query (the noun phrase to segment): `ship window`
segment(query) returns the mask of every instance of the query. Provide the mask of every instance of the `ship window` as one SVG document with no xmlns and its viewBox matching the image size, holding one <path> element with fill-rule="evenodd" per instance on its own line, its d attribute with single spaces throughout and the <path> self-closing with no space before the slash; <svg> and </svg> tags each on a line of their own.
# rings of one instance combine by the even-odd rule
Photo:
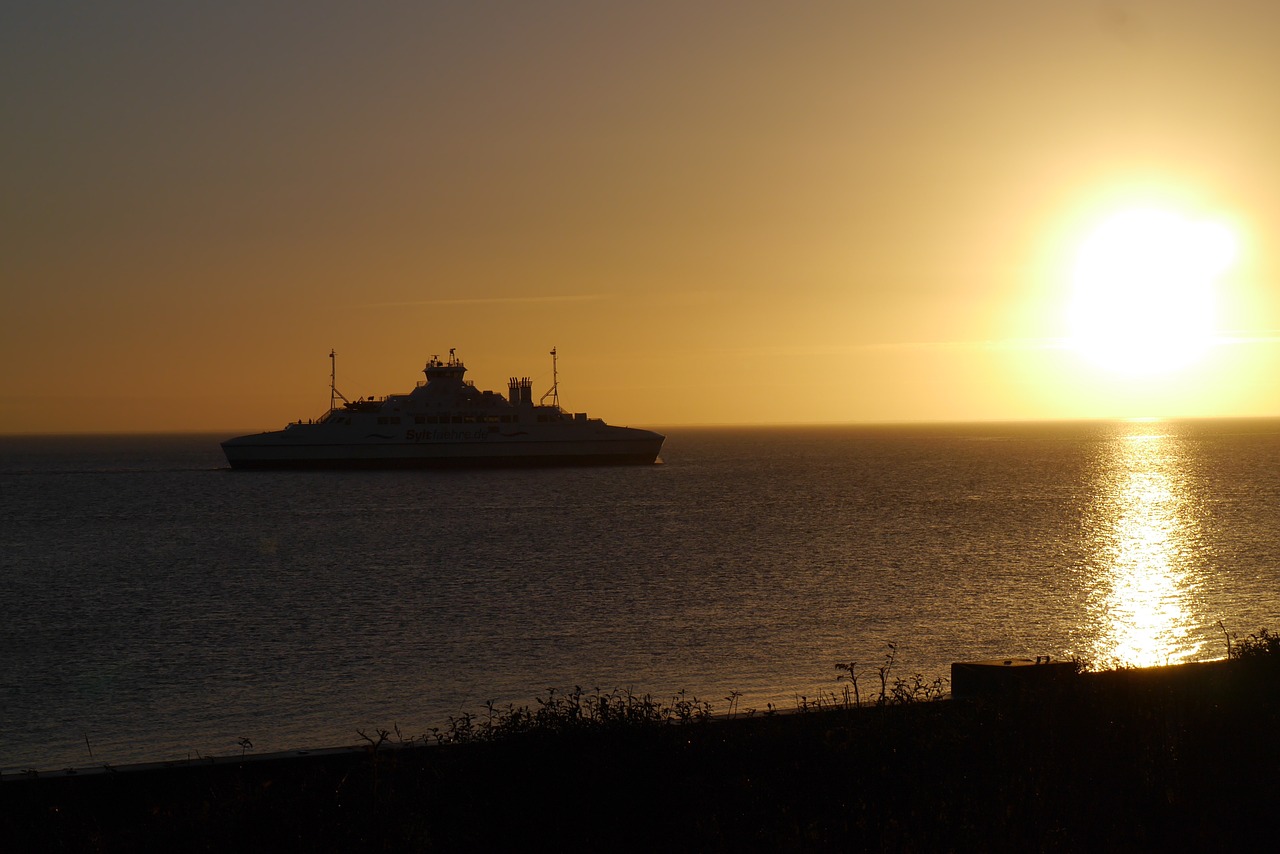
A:
<svg viewBox="0 0 1280 854">
<path fill-rule="evenodd" d="M 459 424 L 463 422 L 462 416 L 455 415 L 451 417 L 451 423 Z"/>
<path fill-rule="evenodd" d="M 500 417 L 500 423 L 510 423 L 512 419 L 510 415 L 504 415 Z"/>
<path fill-rule="evenodd" d="M 427 420 L 422 416 L 415 416 L 415 424 L 424 424 Z"/>
</svg>

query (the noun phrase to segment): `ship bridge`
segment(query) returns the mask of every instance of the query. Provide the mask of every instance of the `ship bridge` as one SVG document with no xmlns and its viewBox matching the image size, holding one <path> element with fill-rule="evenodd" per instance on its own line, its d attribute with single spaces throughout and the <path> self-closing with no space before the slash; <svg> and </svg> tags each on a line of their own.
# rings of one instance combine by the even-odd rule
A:
<svg viewBox="0 0 1280 854">
<path fill-rule="evenodd" d="M 451 347 L 448 360 L 444 361 L 434 354 L 427 363 L 424 371 L 429 382 L 440 379 L 462 381 L 466 368 L 462 361 L 456 357 L 455 349 Z"/>
</svg>

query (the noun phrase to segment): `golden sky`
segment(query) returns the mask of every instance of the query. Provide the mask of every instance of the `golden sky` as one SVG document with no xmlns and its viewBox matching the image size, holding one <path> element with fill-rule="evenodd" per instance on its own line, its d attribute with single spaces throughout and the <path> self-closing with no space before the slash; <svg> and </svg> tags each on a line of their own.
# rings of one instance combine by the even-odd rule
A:
<svg viewBox="0 0 1280 854">
<path fill-rule="evenodd" d="M 327 407 L 330 348 L 338 350 L 338 388 L 349 396 L 408 391 L 428 357 L 456 347 L 479 387 L 502 390 L 513 373 L 550 386 L 550 347 L 559 348 L 562 404 L 621 424 L 770 423 L 1280 414 L 1276 241 L 1280 225 L 1279 4 L 1272 2 L 754 2 L 412 2 L 6 4 L 0 11 L 0 297 L 6 333 L 0 340 L 0 432 L 274 429 Z M 1134 206 L 1227 225 L 1238 240 L 1235 263 L 1215 280 L 1214 347 L 1182 370 L 1137 378 L 1092 363 L 1066 341 L 1076 251 L 1100 220 Z"/>
</svg>

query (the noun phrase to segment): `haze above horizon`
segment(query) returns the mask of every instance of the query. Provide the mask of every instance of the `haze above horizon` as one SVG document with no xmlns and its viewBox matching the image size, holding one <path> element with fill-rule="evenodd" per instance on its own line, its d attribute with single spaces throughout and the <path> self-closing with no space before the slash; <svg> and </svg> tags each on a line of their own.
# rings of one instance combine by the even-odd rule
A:
<svg viewBox="0 0 1280 854">
<path fill-rule="evenodd" d="M 513 374 L 550 386 L 552 346 L 557 347 L 564 407 L 631 425 L 1040 420 L 1138 417 L 1251 417 L 1280 415 L 1280 263 L 1265 236 L 1280 232 L 1280 112 L 1269 86 L 1280 74 L 1280 6 L 1264 2 L 945 3 L 867 4 L 712 2 L 627 4 L 390 2 L 358 7 L 323 0 L 306 4 L 12 4 L 0 10 L 1 298 L 7 329 L 0 345 L 0 433 L 264 430 L 321 414 L 328 399 L 330 348 L 338 350 L 338 387 L 350 397 L 408 391 L 428 358 L 456 347 L 477 387 L 502 390 Z"/>
</svg>

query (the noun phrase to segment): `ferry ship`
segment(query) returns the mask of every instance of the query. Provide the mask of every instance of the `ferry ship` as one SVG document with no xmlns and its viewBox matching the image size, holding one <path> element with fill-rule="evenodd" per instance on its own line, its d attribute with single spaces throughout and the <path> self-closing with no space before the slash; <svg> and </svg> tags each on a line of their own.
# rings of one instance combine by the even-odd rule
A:
<svg viewBox="0 0 1280 854">
<path fill-rule="evenodd" d="M 336 389 L 336 354 L 331 350 L 330 408 L 319 420 L 293 422 L 281 430 L 237 437 L 220 444 L 232 469 L 327 468 L 400 468 L 654 464 L 665 437 L 651 430 L 607 425 L 603 420 L 560 409 L 556 352 L 553 348 L 553 386 L 535 403 L 530 378 L 511 377 L 506 398 L 498 392 L 477 390 L 465 377 L 466 367 L 452 348 L 446 361 L 433 355 L 424 368 L 426 379 L 409 393 L 347 400 Z"/>
</svg>

